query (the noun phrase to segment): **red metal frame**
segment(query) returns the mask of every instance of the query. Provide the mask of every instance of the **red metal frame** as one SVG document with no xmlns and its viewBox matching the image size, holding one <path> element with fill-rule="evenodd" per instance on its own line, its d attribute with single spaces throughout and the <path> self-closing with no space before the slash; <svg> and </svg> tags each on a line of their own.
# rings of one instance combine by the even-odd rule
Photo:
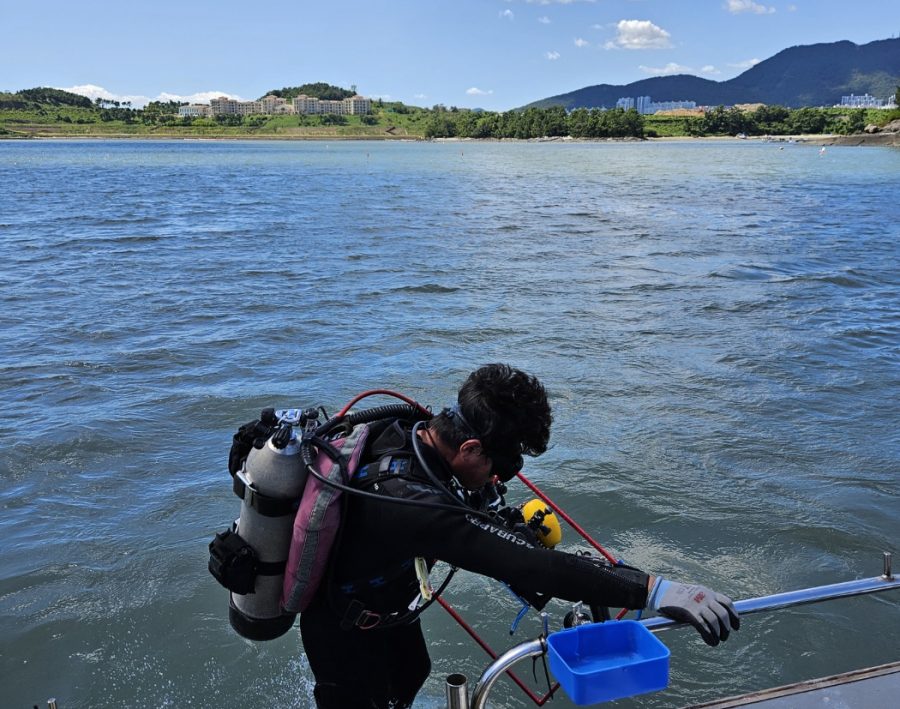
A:
<svg viewBox="0 0 900 709">
<path fill-rule="evenodd" d="M 516 475 L 528 488 L 551 508 L 558 516 L 564 520 L 583 538 L 612 564 L 618 563 L 614 556 L 605 549 L 598 543 L 579 525 L 566 513 L 547 497 L 538 487 L 520 472 Z M 439 596 L 437 600 L 440 604 L 451 616 L 494 661 L 499 656 L 459 614 L 444 598 Z M 559 683 L 555 682 L 547 693 L 539 696 L 531 689 L 510 669 L 505 672 L 537 706 L 543 706 L 559 688 Z M 627 613 L 627 609 L 623 609 L 616 615 L 617 620 L 621 618 Z"/>
</svg>

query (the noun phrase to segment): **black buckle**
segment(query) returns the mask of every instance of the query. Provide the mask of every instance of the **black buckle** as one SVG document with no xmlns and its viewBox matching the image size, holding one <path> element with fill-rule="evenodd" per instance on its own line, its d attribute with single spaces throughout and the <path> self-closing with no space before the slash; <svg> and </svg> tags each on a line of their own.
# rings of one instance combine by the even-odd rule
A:
<svg viewBox="0 0 900 709">
<path fill-rule="evenodd" d="M 382 622 L 382 615 L 376 612 L 367 610 L 362 610 L 356 619 L 355 626 L 361 630 L 366 630 L 373 629 Z"/>
</svg>

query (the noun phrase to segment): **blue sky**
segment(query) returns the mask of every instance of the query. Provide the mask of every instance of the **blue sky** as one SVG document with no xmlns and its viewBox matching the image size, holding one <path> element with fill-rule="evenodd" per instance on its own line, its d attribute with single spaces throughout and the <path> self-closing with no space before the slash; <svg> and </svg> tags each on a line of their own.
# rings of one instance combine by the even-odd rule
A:
<svg viewBox="0 0 900 709">
<path fill-rule="evenodd" d="M 270 0 L 255 3 L 248 0 L 151 0 L 147 2 L 101 2 L 94 0 L 42 0 L 37 4 L 1 0 L 0 91 L 48 86 L 141 104 L 153 99 L 207 100 L 213 94 L 254 100 L 273 88 L 323 81 L 347 88 L 355 84 L 360 94 L 424 106 L 438 105 L 507 110 L 549 96 L 600 83 L 623 84 L 661 74 L 687 73 L 725 81 L 789 46 L 847 39 L 860 44 L 899 35 L 900 1 L 758 0 L 363 0 Z"/>
</svg>

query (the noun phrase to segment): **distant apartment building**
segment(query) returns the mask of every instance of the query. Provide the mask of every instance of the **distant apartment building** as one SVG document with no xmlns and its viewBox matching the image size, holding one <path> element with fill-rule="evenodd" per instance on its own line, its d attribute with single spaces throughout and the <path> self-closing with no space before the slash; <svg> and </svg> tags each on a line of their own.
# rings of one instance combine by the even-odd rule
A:
<svg viewBox="0 0 900 709">
<path fill-rule="evenodd" d="M 210 115 L 211 109 L 210 105 L 200 104 L 192 104 L 188 105 L 179 106 L 178 113 L 179 117 L 206 117 Z"/>
<path fill-rule="evenodd" d="M 211 100 L 207 115 L 250 115 L 259 114 L 268 115 L 291 114 L 319 114 L 360 115 L 369 113 L 371 106 L 371 100 L 358 94 L 342 100 L 322 100 L 304 95 L 297 96 L 292 101 L 272 95 L 268 95 L 257 101 L 239 101 L 223 96 Z M 191 112 L 184 115 L 196 115 Z"/>
<path fill-rule="evenodd" d="M 348 109 L 348 113 L 351 115 L 360 115 L 369 114 L 371 107 L 371 101 L 367 98 L 357 94 L 343 100 Z"/>
<path fill-rule="evenodd" d="M 358 94 L 341 100 L 334 100 L 320 99 L 301 94 L 293 99 L 292 103 L 294 112 L 300 114 L 326 114 L 349 115 L 360 115 L 369 113 L 371 106 L 371 100 Z"/>
<path fill-rule="evenodd" d="M 294 113 L 293 106 L 285 99 L 270 94 L 260 99 L 261 112 L 270 115 L 274 115 L 290 113 Z"/>
<path fill-rule="evenodd" d="M 239 101 L 222 96 L 211 100 L 210 103 L 210 114 L 214 116 L 221 115 L 246 115 L 259 114 L 263 113 L 261 101 Z"/>
<path fill-rule="evenodd" d="M 696 109 L 696 102 L 692 101 L 666 101 L 664 102 L 651 102 L 648 107 L 648 113 L 657 113 L 661 111 L 682 110 L 689 110 Z"/>
<path fill-rule="evenodd" d="M 888 101 L 874 97 L 866 93 L 862 96 L 851 94 L 848 96 L 842 96 L 839 107 L 868 108 L 885 108 L 889 105 L 893 106 L 893 101 L 889 99 Z"/>
<path fill-rule="evenodd" d="M 634 108 L 642 115 L 650 115 L 661 111 L 684 110 L 696 109 L 696 102 L 692 101 L 675 101 L 653 102 L 650 96 L 640 96 L 636 98 L 632 97 L 624 97 L 619 99 L 616 104 L 616 108 L 621 108 L 626 110 Z"/>
</svg>

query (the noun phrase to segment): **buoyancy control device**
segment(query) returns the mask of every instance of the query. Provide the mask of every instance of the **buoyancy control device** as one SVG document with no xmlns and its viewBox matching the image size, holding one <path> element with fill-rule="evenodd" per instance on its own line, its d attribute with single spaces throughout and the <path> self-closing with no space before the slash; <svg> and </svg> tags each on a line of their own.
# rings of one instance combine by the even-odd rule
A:
<svg viewBox="0 0 900 709">
<path fill-rule="evenodd" d="M 235 435 L 229 458 L 229 471 L 233 477 L 233 491 L 241 499 L 240 518 L 227 530 L 216 535 L 210 546 L 209 572 L 229 591 L 229 621 L 237 633 L 251 640 L 276 639 L 289 630 L 297 616 L 308 605 L 324 575 L 340 524 L 342 487 L 346 487 L 355 472 L 367 438 L 368 424 L 389 417 L 427 418 L 432 414 L 423 408 L 406 404 L 382 406 L 354 413 L 340 414 L 322 423 L 318 419 L 319 409 L 263 410 L 259 420 L 243 425 Z"/>
</svg>

